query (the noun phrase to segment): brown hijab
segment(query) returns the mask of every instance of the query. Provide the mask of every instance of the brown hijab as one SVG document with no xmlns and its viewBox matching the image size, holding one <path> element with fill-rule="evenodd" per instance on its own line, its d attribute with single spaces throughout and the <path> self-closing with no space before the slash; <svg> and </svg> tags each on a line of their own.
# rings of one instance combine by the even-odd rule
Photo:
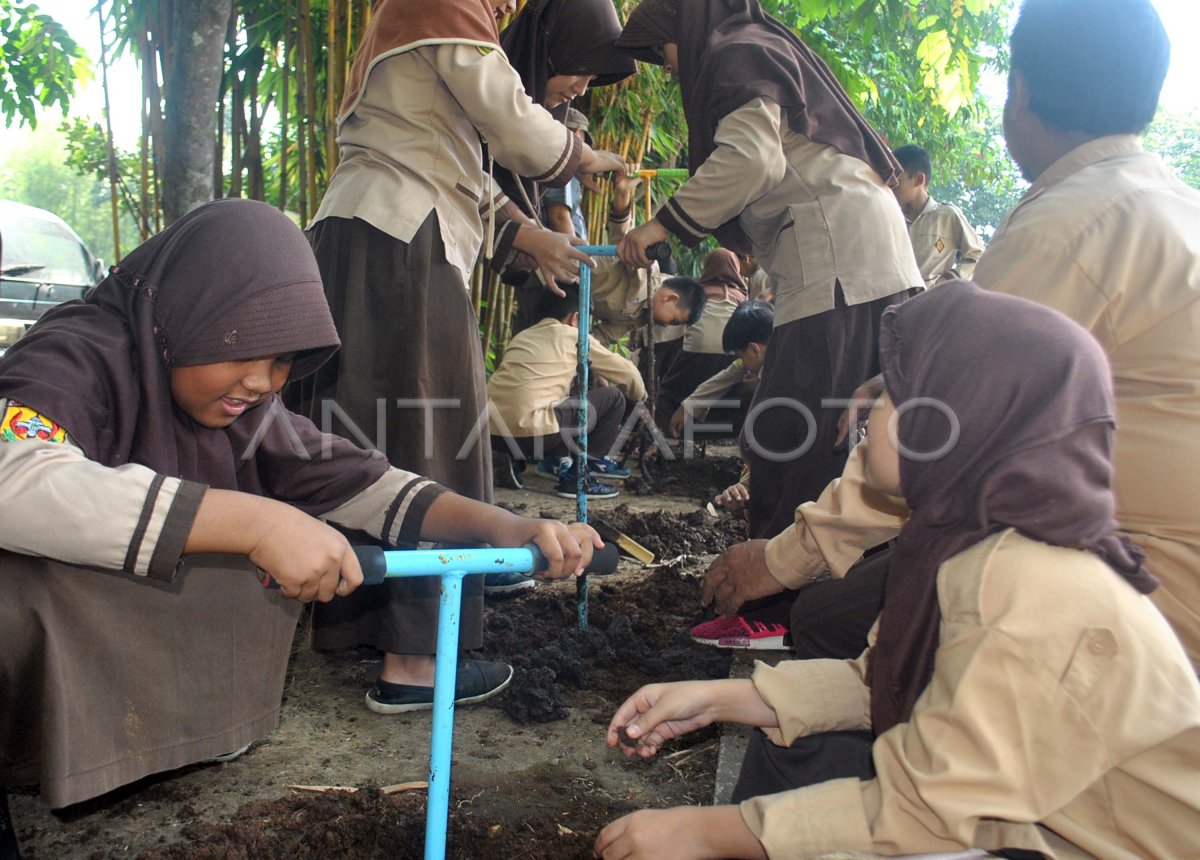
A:
<svg viewBox="0 0 1200 860">
<path fill-rule="evenodd" d="M 315 515 L 339 506 L 378 479 L 389 469 L 383 456 L 322 435 L 310 421 L 285 410 L 277 394 L 265 399 L 223 430 L 202 427 L 175 406 L 170 387 L 170 368 L 295 353 L 292 379 L 314 372 L 340 345 L 312 252 L 301 231 L 283 214 L 265 203 L 227 198 L 201 206 L 132 251 L 85 298 L 52 308 L 0 361 L 0 396 L 26 404 L 60 423 L 89 458 L 112 468 L 134 462 L 166 475 L 283 500 Z"/>
<path fill-rule="evenodd" d="M 1111 374 L 1104 352 L 1088 333 L 1060 313 L 1026 300 L 985 291 L 966 281 L 953 281 L 885 311 L 879 344 L 887 391 L 900 412 L 898 438 L 910 455 L 901 457 L 901 486 L 912 513 L 894 545 L 877 639 L 869 659 L 873 730 L 877 735 L 910 717 L 914 703 L 932 677 L 940 620 L 936 581 L 940 564 L 992 534 L 1010 527 L 1039 542 L 1093 552 L 1141 593 L 1152 591 L 1158 581 L 1144 569 L 1142 551 L 1116 533 L 1111 456 L 1114 426 Z M 925 456 L 945 447 L 949 449 L 940 457 Z"/>
<path fill-rule="evenodd" d="M 748 297 L 747 285 L 740 271 L 739 259 L 735 253 L 727 249 L 719 248 L 709 253 L 705 258 L 699 281 L 704 288 L 708 299 L 731 301 L 738 303 L 746 301 Z"/>
<path fill-rule="evenodd" d="M 644 0 L 632 11 L 617 45 L 643 61 L 662 65 L 663 59 L 658 49 L 667 42 L 678 44 L 682 99 L 689 132 L 689 168 L 694 172 L 715 149 L 714 137 L 719 120 L 757 97 L 765 97 L 781 105 L 792 130 L 869 164 L 889 187 L 894 185 L 900 168 L 886 143 L 861 115 L 826 64 L 785 25 L 765 13 L 756 0 Z M 745 252 L 751 250 L 749 241 L 734 219 L 714 231 L 723 245 Z"/>
<path fill-rule="evenodd" d="M 452 42 L 487 47 L 499 47 L 499 38 L 493 8 L 487 0 L 379 0 L 372 12 L 370 21 L 357 49 L 338 115 L 339 125 L 353 112 L 361 98 L 364 85 L 373 67 L 387 57 L 422 45 Z"/>
<path fill-rule="evenodd" d="M 530 0 L 501 35 L 500 42 L 510 63 L 519 73 L 526 92 L 536 104 L 543 105 L 549 78 L 558 75 L 593 75 L 592 87 L 614 84 L 636 73 L 636 64 L 630 56 L 614 47 L 622 29 L 612 0 Z M 538 220 L 540 192 L 536 184 L 497 165 L 494 174 L 504 192 L 532 217 Z M 551 112 L 560 121 L 565 121 L 568 105 L 560 105 Z M 535 211 L 529 211 L 525 203 L 526 197 Z"/>
</svg>

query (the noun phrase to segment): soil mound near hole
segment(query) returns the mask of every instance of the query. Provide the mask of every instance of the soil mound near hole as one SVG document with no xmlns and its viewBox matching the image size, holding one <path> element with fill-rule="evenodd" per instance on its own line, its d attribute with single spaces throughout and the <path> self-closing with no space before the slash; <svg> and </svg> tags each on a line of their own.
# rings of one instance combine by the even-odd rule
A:
<svg viewBox="0 0 1200 860">
<path fill-rule="evenodd" d="M 513 663 L 517 677 L 499 704 L 517 722 L 547 722 L 565 718 L 571 706 L 570 692 L 584 690 L 591 694 L 584 704 L 594 703 L 593 720 L 606 724 L 614 707 L 645 683 L 688 679 L 726 677 L 731 659 L 730 652 L 694 643 L 687 630 L 705 616 L 699 604 L 701 586 L 698 574 L 674 565 L 658 569 L 639 581 L 602 581 L 589 597 L 589 630 L 578 629 L 576 596 L 568 589 L 544 589 L 487 611 L 486 657 Z"/>
<path fill-rule="evenodd" d="M 718 554 L 734 544 L 748 540 L 747 523 L 740 517 L 726 514 L 715 518 L 702 509 L 682 514 L 674 514 L 661 511 L 636 511 L 623 504 L 601 514 L 604 520 L 655 553 L 658 559 L 663 560 L 686 554 L 691 555 Z"/>
<path fill-rule="evenodd" d="M 241 806 L 232 822 L 219 824 L 199 823 L 184 826 L 182 835 L 189 841 L 141 854 L 141 860 L 307 860 L 387 858 L 417 860 L 423 857 L 425 818 L 425 792 L 389 796 L 370 786 L 358 791 L 289 796 L 270 801 L 254 801 Z M 589 858 L 597 827 L 629 810 L 627 805 L 601 804 L 565 824 L 545 814 L 510 820 L 491 804 L 465 804 L 456 791 L 451 799 L 451 812 L 447 833 L 447 856 L 467 858 Z"/>
</svg>

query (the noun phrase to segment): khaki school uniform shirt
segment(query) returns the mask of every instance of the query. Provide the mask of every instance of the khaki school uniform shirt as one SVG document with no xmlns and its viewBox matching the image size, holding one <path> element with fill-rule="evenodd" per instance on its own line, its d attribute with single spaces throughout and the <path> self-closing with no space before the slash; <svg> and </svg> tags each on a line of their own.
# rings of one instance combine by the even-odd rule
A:
<svg viewBox="0 0 1200 860">
<path fill-rule="evenodd" d="M 975 281 L 982 286 L 1054 307 L 1087 328 L 1105 349 L 1113 369 L 1118 425 L 1114 455 L 1117 516 L 1121 529 L 1146 552 L 1149 567 L 1162 584 L 1150 597 L 1171 623 L 1196 667 L 1200 667 L 1200 438 L 1200 210 L 1200 194 L 1179 181 L 1157 156 L 1145 153 L 1132 135 L 1096 139 L 1075 149 L 1045 171 L 998 230 L 975 271 Z M 905 506 L 864 486 L 860 456 L 851 456 L 843 475 L 815 501 L 797 508 L 797 521 L 767 545 L 772 574 L 794 588 L 827 571 L 842 576 L 862 551 L 894 536 L 903 522 Z"/>
<path fill-rule="evenodd" d="M 10 502 L 0 520 L 0 549 L 99 569 L 119 571 L 165 581 L 174 580 L 206 488 L 205 484 L 163 475 L 136 463 L 112 468 L 88 459 L 63 428 L 33 410 L 0 398 L 0 415 L 5 419 L 0 434 L 0 482 Z M 398 546 L 415 546 L 427 508 L 445 490 L 430 479 L 393 467 L 368 488 L 320 518 L 365 532 Z M 31 436 L 24 431 L 32 422 L 56 431 Z M 277 397 L 257 408 L 283 408 Z"/>
<path fill-rule="evenodd" d="M 431 212 L 436 212 L 448 262 L 460 271 L 466 286 L 483 240 L 480 204 L 486 202 L 491 186 L 483 164 L 481 134 L 487 141 L 492 158 L 517 173 L 552 186 L 568 183 L 577 169 L 583 148 L 575 135 L 530 99 L 502 51 L 457 44 L 436 44 L 414 48 L 380 60 L 367 78 L 358 106 L 339 126 L 340 159 L 313 223 L 328 217 L 360 218 L 400 241 L 410 241 Z"/>
<path fill-rule="evenodd" d="M 1134 136 L 1112 136 L 1092 141 L 1073 150 L 1044 172 L 998 230 L 976 269 L 975 280 L 983 287 L 1027 298 L 1057 309 L 1087 328 L 1103 347 L 1112 366 L 1117 410 L 1114 487 L 1120 528 L 1146 551 L 1149 567 L 1163 582 L 1152 598 L 1179 633 L 1194 663 L 1200 667 L 1200 193 L 1181 182 L 1158 156 L 1146 153 Z"/>
<path fill-rule="evenodd" d="M 553 319 L 545 319 L 517 334 L 508 345 L 501 363 L 488 381 L 490 433 L 518 438 L 557 434 L 560 428 L 554 407 L 569 396 L 577 365 L 579 330 Z M 620 388 L 628 399 L 639 401 L 645 397 L 645 387 L 637 367 L 630 361 L 608 350 L 596 337 L 591 335 L 589 357 L 592 371 Z"/>
<path fill-rule="evenodd" d="M 835 284 L 840 284 L 847 305 L 862 304 L 923 285 L 901 213 L 893 195 L 869 164 L 791 131 L 777 103 L 758 97 L 722 118 L 715 132 L 716 149 L 656 214 L 661 223 L 687 245 L 694 246 L 723 223 L 735 217 L 751 241 L 753 254 L 769 275 L 776 292 L 776 327 L 835 308 Z"/>
<path fill-rule="evenodd" d="M 696 388 L 683 402 L 682 407 L 699 421 L 704 419 L 716 401 L 721 400 L 733 387 L 758 377 L 757 373 L 751 374 L 746 371 L 741 360 L 736 358 L 729 366 L 715 374 Z M 730 405 L 734 406 L 738 405 L 738 397 L 729 397 Z"/>
<path fill-rule="evenodd" d="M 1040 851 L 1053 858 L 1093 857 L 1108 860 L 1177 860 L 1196 856 L 1200 831 L 1200 686 L 1176 638 L 1154 606 L 1091 553 L 1039 544 L 1008 529 L 947 560 L 939 569 L 940 639 L 932 680 L 915 704 L 910 720 L 879 735 L 872 750 L 877 776 L 873 780 L 840 779 L 742 802 L 742 816 L 772 858 L 800 858 L 843 849 L 886 855 L 1009 847 Z M 869 729 L 868 652 L 855 661 L 809 660 L 757 666 L 752 683 L 778 716 L 779 728 L 767 732 L 781 746 L 812 733 Z"/>
<path fill-rule="evenodd" d="M 932 287 L 944 276 L 970 280 L 984 249 L 974 229 L 960 210 L 951 204 L 940 203 L 930 196 L 924 207 L 907 226 L 918 267 L 927 287 Z"/>
<path fill-rule="evenodd" d="M 649 296 L 661 285 L 663 278 L 657 268 L 642 269 L 623 263 L 616 257 L 595 257 L 596 265 L 591 276 L 593 334 L 606 344 L 616 343 L 622 336 L 633 333 L 639 343 L 638 331 L 644 329 L 647 320 L 649 303 L 647 288 L 649 278 Z M 625 216 L 610 217 L 608 224 L 608 237 L 611 244 L 617 244 L 633 227 L 633 215 L 631 210 Z"/>
</svg>

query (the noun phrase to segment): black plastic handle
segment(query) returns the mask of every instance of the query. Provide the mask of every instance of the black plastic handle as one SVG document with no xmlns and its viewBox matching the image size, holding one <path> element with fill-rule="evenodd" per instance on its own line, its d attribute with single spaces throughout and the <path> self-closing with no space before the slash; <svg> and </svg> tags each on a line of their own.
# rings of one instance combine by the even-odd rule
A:
<svg viewBox="0 0 1200 860">
<path fill-rule="evenodd" d="M 663 241 L 647 246 L 645 250 L 646 255 L 650 260 L 658 262 L 661 268 L 672 258 L 672 249 L 668 242 Z"/>
<path fill-rule="evenodd" d="M 616 569 L 619 559 L 619 549 L 615 542 L 606 542 L 602 548 L 594 550 L 592 559 L 585 572 L 601 575 L 612 574 Z M 543 554 L 535 544 L 529 543 L 522 547 L 530 551 L 533 557 L 533 572 L 536 573 L 548 569 L 548 564 Z"/>
</svg>

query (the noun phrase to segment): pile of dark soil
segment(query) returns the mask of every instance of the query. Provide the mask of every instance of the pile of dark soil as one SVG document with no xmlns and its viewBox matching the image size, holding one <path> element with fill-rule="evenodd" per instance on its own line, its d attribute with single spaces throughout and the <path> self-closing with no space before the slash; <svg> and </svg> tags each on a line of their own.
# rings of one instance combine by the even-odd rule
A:
<svg viewBox="0 0 1200 860">
<path fill-rule="evenodd" d="M 579 700 L 574 706 L 590 707 L 594 722 L 606 724 L 616 706 L 641 685 L 650 682 L 723 677 L 729 673 L 730 653 L 694 643 L 686 632 L 704 617 L 700 604 L 700 576 L 674 565 L 656 570 L 640 582 L 603 581 L 591 591 L 588 609 L 589 629 L 578 629 L 578 601 L 570 591 L 545 589 L 488 611 L 485 656 L 511 662 L 518 671 L 511 688 L 499 705 L 518 722 L 545 722 L 565 718 L 574 698 Z M 568 691 L 586 691 L 586 695 L 568 697 Z"/>
<path fill-rule="evenodd" d="M 592 578 L 588 631 L 578 629 L 576 596 L 571 588 L 545 587 L 487 608 L 484 657 L 512 661 L 518 673 L 507 693 L 483 707 L 500 707 L 522 725 L 562 719 L 570 709 L 583 708 L 593 724 L 606 725 L 617 706 L 640 686 L 650 682 L 728 676 L 731 653 L 694 644 L 686 631 L 701 618 L 699 573 L 674 564 L 644 575 L 627 569 L 610 578 Z M 360 860 L 386 857 L 407 860 L 423 857 L 426 794 L 422 791 L 387 795 L 369 784 L 353 793 L 296 794 L 242 804 L 230 821 L 192 821 L 179 830 L 180 841 L 141 853 L 141 860 Z M 598 830 L 620 816 L 647 804 L 631 794 L 611 793 L 588 774 L 597 762 L 563 758 L 509 773 L 502 783 L 470 783 L 457 776 L 452 784 L 447 855 L 453 858 L 542 858 L 546 860 L 588 860 Z M 683 736 L 663 750 L 680 754 L 672 763 L 632 761 L 651 785 L 673 780 L 694 784 L 697 791 L 683 802 L 702 802 L 710 795 L 719 731 L 715 726 Z M 502 727 L 479 735 L 504 756 Z M 186 821 L 190 814 L 185 806 L 179 816 Z"/>
<path fill-rule="evenodd" d="M 673 514 L 660 511 L 636 511 L 625 505 L 621 505 L 602 513 L 602 519 L 654 552 L 659 559 L 667 559 L 682 555 L 700 555 L 720 553 L 733 544 L 748 540 L 747 525 L 741 517 L 725 514 L 715 518 L 702 509 L 683 514 Z"/>
<path fill-rule="evenodd" d="M 709 453 L 705 457 L 694 456 L 685 460 L 679 453 L 676 459 L 667 461 L 662 464 L 663 477 L 653 488 L 654 492 L 661 495 L 687 498 L 703 504 L 712 500 L 716 495 L 740 478 L 742 462 L 740 457 Z"/>
<path fill-rule="evenodd" d="M 386 857 L 395 860 L 418 860 L 424 856 L 425 792 L 385 795 L 377 788 L 367 786 L 353 793 L 339 792 L 287 796 L 276 800 L 248 802 L 239 809 L 232 823 L 194 823 L 185 826 L 180 834 L 188 841 L 143 853 L 140 860 L 318 860 Z M 546 797 L 538 799 L 535 788 L 520 817 L 513 818 L 514 805 L 487 793 L 474 798 L 457 789 L 453 793 L 447 831 L 447 856 L 458 858 L 558 858 L 568 860 L 591 858 L 595 835 L 604 824 L 633 809 L 627 802 L 606 802 L 580 788 L 566 786 L 558 773 L 530 774 L 529 786 L 540 786 Z M 581 795 L 563 798 L 563 792 Z"/>
</svg>

